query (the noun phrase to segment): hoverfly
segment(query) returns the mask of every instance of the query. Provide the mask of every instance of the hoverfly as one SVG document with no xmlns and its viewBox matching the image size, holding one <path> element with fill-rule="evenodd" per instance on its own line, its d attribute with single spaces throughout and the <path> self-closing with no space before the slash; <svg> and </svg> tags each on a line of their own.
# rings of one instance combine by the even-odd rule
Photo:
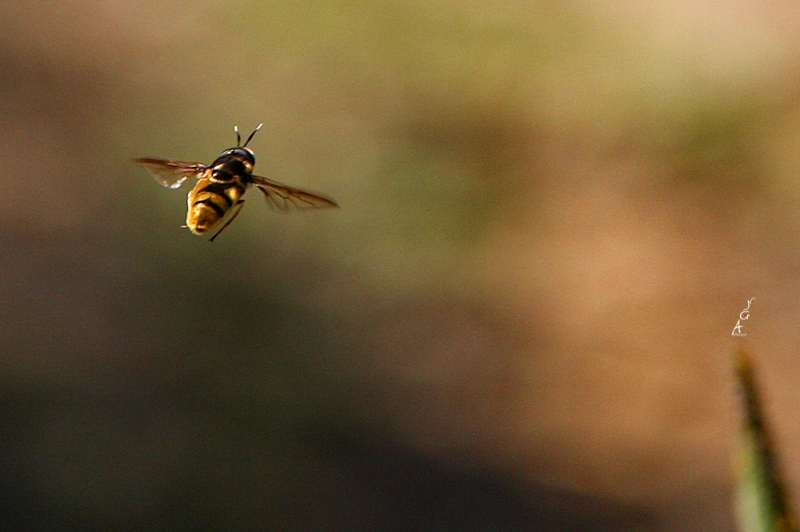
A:
<svg viewBox="0 0 800 532">
<path fill-rule="evenodd" d="M 238 127 L 233 127 L 237 137 L 237 146 L 224 150 L 211 165 L 166 159 L 148 158 L 137 158 L 132 161 L 141 164 L 162 185 L 171 189 L 178 189 L 184 181 L 192 177 L 197 178 L 197 183 L 188 194 L 187 204 L 186 227 L 194 234 L 201 235 L 211 232 L 227 217 L 226 221 L 209 240 L 213 241 L 240 213 L 244 203 L 242 196 L 252 184 L 263 192 L 270 207 L 279 212 L 298 210 L 338 207 L 336 202 L 321 195 L 284 185 L 264 177 L 252 174 L 255 161 L 254 151 L 246 147 L 263 123 L 253 131 L 242 146 Z"/>
</svg>

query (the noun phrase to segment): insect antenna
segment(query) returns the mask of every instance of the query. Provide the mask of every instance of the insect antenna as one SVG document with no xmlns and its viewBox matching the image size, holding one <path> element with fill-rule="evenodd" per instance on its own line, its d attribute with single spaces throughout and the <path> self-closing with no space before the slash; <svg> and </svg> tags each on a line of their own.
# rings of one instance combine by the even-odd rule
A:
<svg viewBox="0 0 800 532">
<path fill-rule="evenodd" d="M 240 147 L 241 145 L 241 137 L 238 130 L 238 126 L 234 126 L 234 130 L 236 134 L 237 138 L 237 145 L 235 146 Z"/>
<path fill-rule="evenodd" d="M 261 122 L 249 136 L 246 141 L 242 147 L 246 147 L 249 142 L 253 137 L 258 130 L 264 125 Z"/>
</svg>

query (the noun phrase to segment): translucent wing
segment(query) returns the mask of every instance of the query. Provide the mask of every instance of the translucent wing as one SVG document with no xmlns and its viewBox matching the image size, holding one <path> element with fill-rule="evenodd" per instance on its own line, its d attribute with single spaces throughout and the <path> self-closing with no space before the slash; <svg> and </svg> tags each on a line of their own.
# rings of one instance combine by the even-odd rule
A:
<svg viewBox="0 0 800 532">
<path fill-rule="evenodd" d="M 205 165 L 198 163 L 161 159 L 149 158 L 137 158 L 132 161 L 141 164 L 159 183 L 168 188 L 175 189 L 179 188 L 184 181 L 191 177 L 197 177 L 207 169 Z"/>
<path fill-rule="evenodd" d="M 318 209 L 338 207 L 336 202 L 319 194 L 287 186 L 276 182 L 261 176 L 252 175 L 251 180 L 255 186 L 261 190 L 265 195 L 268 203 L 271 208 L 279 212 L 289 212 L 293 210 L 299 210 Z"/>
</svg>

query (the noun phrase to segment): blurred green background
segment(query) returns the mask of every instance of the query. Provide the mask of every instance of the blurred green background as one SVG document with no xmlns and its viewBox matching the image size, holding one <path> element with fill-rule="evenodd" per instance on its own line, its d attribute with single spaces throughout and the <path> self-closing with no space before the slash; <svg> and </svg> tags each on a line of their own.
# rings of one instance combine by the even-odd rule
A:
<svg viewBox="0 0 800 532">
<path fill-rule="evenodd" d="M 58 3 L 6 1 L 0 4 L 0 302 L 0 479 L 0 527 L 4 530 L 66 531 L 147 530 L 506 531 L 631 530 L 720 531 L 733 529 L 730 464 L 737 424 L 730 357 L 732 328 L 749 298 L 756 296 L 744 333 L 761 357 L 766 398 L 792 493 L 800 493 L 800 424 L 796 420 L 800 274 L 800 6 L 788 3 L 627 1 L 247 2 L 74 1 Z M 251 143 L 259 175 L 331 195 L 342 209 L 284 216 L 272 213 L 254 191 L 241 215 L 213 245 L 183 229 L 186 192 L 163 189 L 128 159 L 149 156 L 208 162 L 235 143 L 234 124 L 247 134 L 260 122 L 266 124 Z"/>
</svg>

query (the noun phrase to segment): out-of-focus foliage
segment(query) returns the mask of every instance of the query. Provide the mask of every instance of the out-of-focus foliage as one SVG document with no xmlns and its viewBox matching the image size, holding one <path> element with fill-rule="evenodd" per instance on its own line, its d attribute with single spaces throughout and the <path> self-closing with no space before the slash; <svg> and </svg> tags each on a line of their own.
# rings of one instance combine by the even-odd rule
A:
<svg viewBox="0 0 800 532">
<path fill-rule="evenodd" d="M 742 424 L 741 437 L 737 459 L 736 506 L 740 532 L 791 532 L 797 530 L 796 520 L 782 480 L 774 443 L 771 438 L 755 382 L 752 356 L 740 348 L 737 354 L 737 374 L 742 400 Z"/>
<path fill-rule="evenodd" d="M 67 4 L 7 2 L 0 4 L 0 240 L 0 406 L 1 528 L 37 530 L 729 530 L 733 525 L 727 463 L 734 426 L 729 417 L 728 338 L 741 298 L 756 295 L 765 302 L 756 349 L 772 355 L 763 369 L 776 383 L 775 425 L 792 449 L 800 438 L 794 414 L 800 291 L 800 189 L 799 8 L 792 5 L 602 1 L 218 2 L 76 0 Z M 166 191 L 128 160 L 149 156 L 208 162 L 234 143 L 233 125 L 247 130 L 264 121 L 253 143 L 257 174 L 334 196 L 341 210 L 290 216 L 272 214 L 254 191 L 237 221 L 212 245 L 182 229 L 186 191 Z M 789 485 L 800 470 L 800 455 L 786 458 Z"/>
</svg>

